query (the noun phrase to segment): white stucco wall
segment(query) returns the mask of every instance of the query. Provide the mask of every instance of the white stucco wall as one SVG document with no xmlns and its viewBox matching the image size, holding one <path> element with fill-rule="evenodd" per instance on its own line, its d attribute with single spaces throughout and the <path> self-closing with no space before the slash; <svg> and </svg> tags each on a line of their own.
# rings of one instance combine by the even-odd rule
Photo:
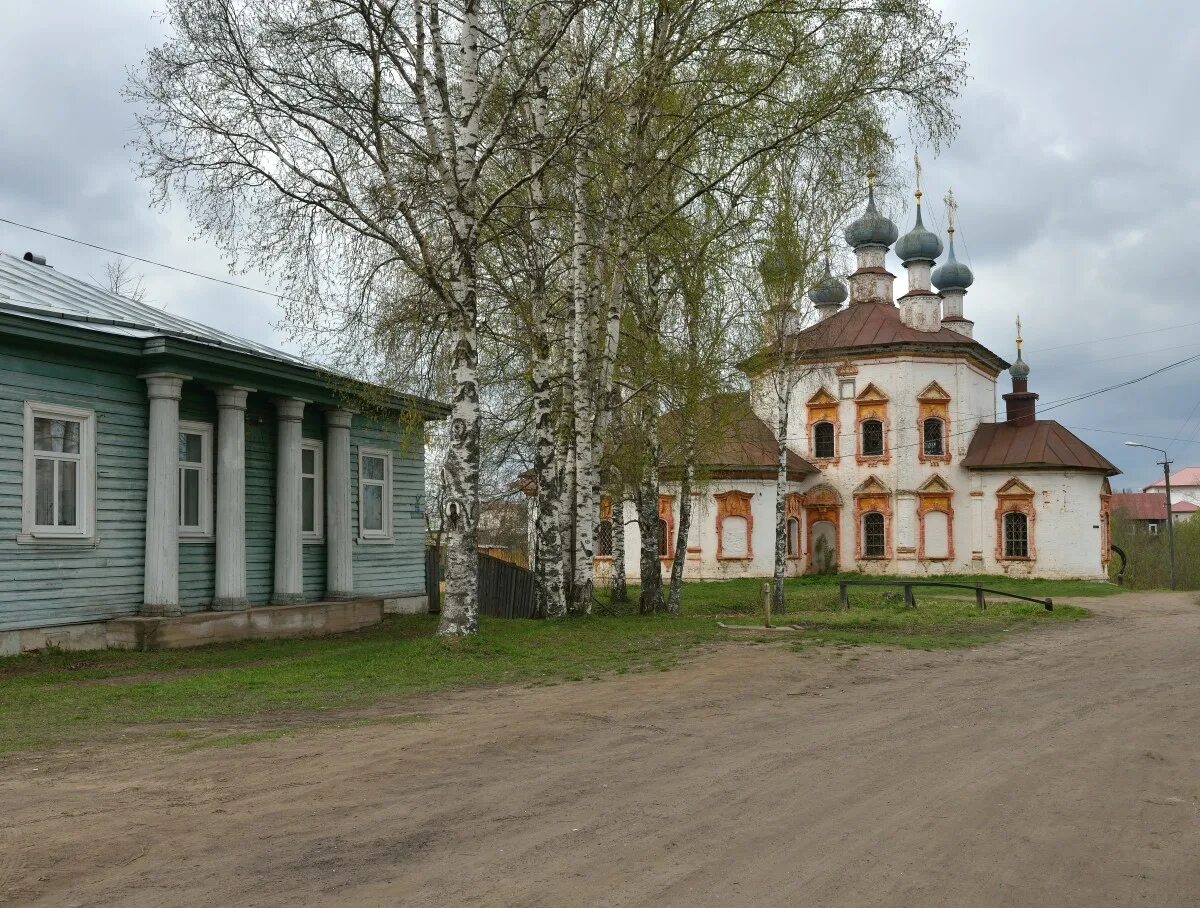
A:
<svg viewBox="0 0 1200 908">
<path fill-rule="evenodd" d="M 996 420 L 996 380 L 963 357 L 890 356 L 856 361 L 855 393 L 872 383 L 888 397 L 887 463 L 872 465 L 857 463 L 856 410 L 854 399 L 839 399 L 838 460 L 821 464 L 821 472 L 789 487 L 789 491 L 807 492 L 820 485 L 830 485 L 841 499 L 839 530 L 839 565 L 842 570 L 898 575 L 985 573 L 1058 577 L 1106 577 L 1101 556 L 1100 493 L 1103 477 L 1096 473 L 1053 471 L 967 471 L 961 464 L 977 424 Z M 691 543 L 700 553 L 689 553 L 685 577 L 711 579 L 744 576 L 768 577 L 773 574 L 775 502 L 774 480 L 716 480 L 704 486 L 696 499 Z M 1034 491 L 1034 560 L 1024 561 L 996 559 L 996 491 L 1016 476 Z M 855 489 L 872 476 L 890 491 L 892 559 L 856 559 Z M 718 560 L 715 494 L 730 490 L 753 492 L 753 558 L 748 561 Z M 919 490 L 936 475 L 953 489 L 951 535 L 953 558 L 920 560 Z M 950 395 L 949 463 L 927 463 L 919 460 L 918 396 L 935 380 Z M 808 432 L 807 401 L 822 387 L 839 398 L 839 377 L 831 370 L 803 377 L 798 383 L 789 417 L 789 445 L 811 460 L 815 460 Z M 626 503 L 626 567 L 631 581 L 638 577 L 640 542 L 633 505 Z M 757 414 L 773 426 L 773 392 L 766 382 L 755 382 L 751 397 Z M 808 564 L 810 543 L 806 520 L 802 520 L 801 559 L 789 561 L 789 575 L 803 573 Z M 662 493 L 678 496 L 678 488 L 664 483 Z"/>
</svg>

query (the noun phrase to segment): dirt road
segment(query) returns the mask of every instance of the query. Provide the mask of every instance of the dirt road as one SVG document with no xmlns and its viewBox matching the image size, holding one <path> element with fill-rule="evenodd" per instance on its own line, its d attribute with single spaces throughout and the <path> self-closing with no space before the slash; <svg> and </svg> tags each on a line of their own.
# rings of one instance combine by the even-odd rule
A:
<svg viewBox="0 0 1200 908">
<path fill-rule="evenodd" d="M 178 744 L 112 745 L 13 761 L 0 770 L 0 873 L 13 903 L 58 906 L 642 906 L 1200 906 L 1200 609 L 1186 596 L 1142 595 L 1096 601 L 1093 620 L 1021 635 L 982 649 L 944 653 L 825 650 L 800 654 L 779 647 L 721 646 L 678 671 L 537 689 L 476 690 L 392 706 L 425 719 L 311 733 L 236 747 L 185 750 Z"/>
</svg>

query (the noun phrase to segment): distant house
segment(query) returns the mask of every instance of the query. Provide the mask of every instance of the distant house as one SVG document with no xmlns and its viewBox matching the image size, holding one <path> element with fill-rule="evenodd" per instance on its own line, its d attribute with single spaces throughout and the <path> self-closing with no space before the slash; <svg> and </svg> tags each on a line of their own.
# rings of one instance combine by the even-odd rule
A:
<svg viewBox="0 0 1200 908">
<path fill-rule="evenodd" d="M 1171 475 L 1171 492 L 1173 501 L 1185 501 L 1200 506 L 1200 467 L 1186 467 Z M 1142 489 L 1148 493 L 1165 493 L 1165 480 L 1159 480 Z"/>
<path fill-rule="evenodd" d="M 1155 534 L 1165 528 L 1167 511 L 1165 495 L 1157 492 L 1119 492 L 1112 495 L 1111 503 L 1112 513 L 1142 526 L 1151 534 Z M 1172 518 L 1176 524 L 1190 518 L 1200 507 L 1190 501 L 1172 499 Z"/>
<path fill-rule="evenodd" d="M 272 636 L 272 620 L 335 627 L 335 612 L 246 615 L 257 606 L 372 600 L 391 600 L 395 609 L 424 607 L 422 422 L 446 415 L 445 405 L 375 389 L 381 410 L 375 419 L 350 411 L 325 372 L 311 362 L 121 297 L 61 273 L 36 258 L 24 261 L 0 253 L 0 655 L 47 645 L 94 647 L 113 641 L 110 624 L 134 616 L 188 620 L 198 612 L 230 613 L 222 627 L 254 625 L 259 636 Z"/>
</svg>

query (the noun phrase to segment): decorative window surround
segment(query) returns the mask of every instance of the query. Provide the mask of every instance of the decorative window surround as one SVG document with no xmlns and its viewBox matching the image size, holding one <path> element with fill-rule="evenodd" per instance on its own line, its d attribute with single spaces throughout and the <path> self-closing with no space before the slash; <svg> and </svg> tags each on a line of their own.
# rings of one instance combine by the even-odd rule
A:
<svg viewBox="0 0 1200 908">
<path fill-rule="evenodd" d="M 665 545 L 660 545 L 660 561 L 667 562 L 673 561 L 675 544 L 675 528 L 674 503 L 675 495 L 660 495 L 658 502 L 658 512 L 660 523 L 660 543 L 665 542 Z"/>
<path fill-rule="evenodd" d="M 841 543 L 840 527 L 841 497 L 834 487 L 823 483 L 803 494 L 802 500 L 805 516 L 804 526 L 805 538 L 808 542 L 808 564 L 810 571 L 822 568 L 816 561 L 817 553 L 815 525 L 823 522 L 828 523 L 833 527 L 834 541 L 833 546 L 834 562 L 835 566 L 840 559 Z"/>
<path fill-rule="evenodd" d="M 178 470 L 179 474 L 178 535 L 181 543 L 213 541 L 213 426 L 207 423 L 180 421 L 178 430 L 180 437 Z M 195 493 L 194 514 L 187 498 Z M 195 447 L 185 436 L 199 439 Z M 195 522 L 184 522 L 194 516 Z"/>
<path fill-rule="evenodd" d="M 821 388 L 806 402 L 807 414 L 807 432 L 810 458 L 815 465 L 822 468 L 828 465 L 837 463 L 839 458 L 839 448 L 838 441 L 840 433 L 839 402 L 827 389 Z M 834 453 L 829 457 L 817 457 L 814 431 L 817 425 L 826 422 L 833 426 Z"/>
<path fill-rule="evenodd" d="M 891 447 L 889 440 L 888 398 L 874 383 L 870 383 L 855 397 L 856 415 L 855 431 L 856 443 L 856 458 L 858 463 L 869 466 L 875 466 L 890 463 Z M 879 421 L 882 438 L 882 452 L 877 454 L 865 454 L 863 447 L 863 424 L 869 421 Z"/>
<path fill-rule="evenodd" d="M 594 560 L 599 561 L 611 561 L 613 556 L 613 513 L 612 500 L 609 495 L 600 495 L 599 517 L 596 536 L 596 542 Z"/>
<path fill-rule="evenodd" d="M 954 560 L 954 525 L 953 490 L 950 485 L 939 476 L 935 475 L 917 491 L 918 501 L 917 517 L 919 538 L 917 555 L 919 560 Z M 945 514 L 947 526 L 947 546 L 945 555 L 932 556 L 927 553 L 926 540 L 926 515 L 939 512 Z"/>
<path fill-rule="evenodd" d="M 717 557 L 718 561 L 748 561 L 753 559 L 753 518 L 752 507 L 753 493 L 733 490 L 713 495 L 717 505 L 716 511 Z M 739 518 L 743 521 L 745 537 L 744 550 L 737 554 L 726 554 L 726 519 Z"/>
<path fill-rule="evenodd" d="M 386 544 L 394 541 L 392 513 L 392 454 L 388 450 L 359 447 L 358 452 L 359 480 L 359 533 L 358 538 L 360 543 Z M 367 499 L 380 496 L 381 526 L 367 527 L 368 518 Z M 383 464 L 380 470 L 379 461 Z"/>
<path fill-rule="evenodd" d="M 803 524 L 803 498 L 800 493 L 787 493 L 785 500 L 785 526 L 787 533 L 787 558 L 798 561 L 802 556 L 802 543 L 801 528 Z"/>
<path fill-rule="evenodd" d="M 303 543 L 322 544 L 325 539 L 324 514 L 325 491 L 324 486 L 324 445 L 321 441 L 312 439 L 302 439 L 301 446 L 301 531 Z"/>
<path fill-rule="evenodd" d="M 1035 491 L 1018 478 L 1014 477 L 1007 482 L 996 492 L 997 504 L 995 515 L 995 529 L 996 537 L 995 552 L 998 561 L 1031 562 L 1036 560 L 1035 537 L 1036 510 L 1034 505 Z M 1005 539 L 1005 515 L 1011 513 L 1020 513 L 1026 516 L 1027 555 L 1022 556 L 1011 556 L 1006 554 Z"/>
<path fill-rule="evenodd" d="M 889 560 L 893 557 L 892 510 L 890 490 L 874 476 L 871 476 L 854 491 L 856 524 L 856 558 L 863 560 Z M 869 513 L 878 513 L 883 517 L 884 551 L 882 555 L 867 555 L 865 551 L 864 526 L 863 517 Z"/>
<path fill-rule="evenodd" d="M 918 460 L 923 463 L 946 464 L 951 462 L 951 445 L 950 395 L 936 382 L 931 382 L 918 396 L 918 428 L 920 435 L 918 442 Z M 941 420 L 941 454 L 929 454 L 925 448 L 925 422 L 930 419 Z"/>
<path fill-rule="evenodd" d="M 22 516 L 22 533 L 16 538 L 19 543 L 94 545 L 95 501 L 95 414 L 92 410 L 26 401 L 24 409 Z M 46 511 L 43 506 L 40 523 L 37 495 L 37 478 L 40 463 L 42 476 L 50 479 L 49 509 L 50 521 L 45 521 Z M 62 496 L 62 486 L 71 481 L 72 474 L 75 490 L 73 498 Z M 51 424 L 41 423 L 44 433 L 48 433 L 40 445 L 35 438 L 36 427 L 43 419 Z"/>
</svg>

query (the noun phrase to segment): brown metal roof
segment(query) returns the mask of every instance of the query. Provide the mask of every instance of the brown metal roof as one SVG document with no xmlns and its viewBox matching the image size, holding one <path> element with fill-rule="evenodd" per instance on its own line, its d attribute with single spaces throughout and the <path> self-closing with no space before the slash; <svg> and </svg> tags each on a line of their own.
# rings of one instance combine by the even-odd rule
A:
<svg viewBox="0 0 1200 908">
<path fill-rule="evenodd" d="M 1110 477 L 1119 474 L 1120 470 L 1090 446 L 1054 420 L 1037 420 L 1029 424 L 985 423 L 978 425 L 962 465 L 970 469 L 1049 468 L 1099 471 Z"/>
<path fill-rule="evenodd" d="M 726 472 L 772 473 L 777 467 L 777 445 L 774 432 L 754 413 L 748 392 L 735 392 L 713 396 L 708 402 L 707 412 L 696 421 L 698 450 L 696 464 L 704 470 L 717 473 Z M 678 413 L 672 412 L 663 415 L 660 429 L 666 455 L 672 461 L 678 437 Z M 797 479 L 818 472 L 817 468 L 789 447 L 787 455 L 789 477 Z"/>
<path fill-rule="evenodd" d="M 862 353 L 871 348 L 886 347 L 950 349 L 968 353 L 997 372 L 1007 368 L 1009 363 L 977 341 L 948 328 L 942 328 L 937 331 L 923 331 L 907 326 L 901 321 L 899 307 L 889 303 L 852 303 L 827 318 L 788 338 L 788 349 L 799 357 L 822 356 L 844 352 Z M 751 372 L 753 359 L 742 365 Z"/>
<path fill-rule="evenodd" d="M 1114 512 L 1130 519 L 1145 520 L 1165 520 L 1167 511 L 1166 506 L 1166 495 L 1159 493 L 1131 492 L 1121 492 L 1112 494 L 1111 503 Z M 1176 514 L 1190 514 L 1198 510 L 1197 505 L 1184 501 L 1173 501 L 1171 510 Z"/>
</svg>

